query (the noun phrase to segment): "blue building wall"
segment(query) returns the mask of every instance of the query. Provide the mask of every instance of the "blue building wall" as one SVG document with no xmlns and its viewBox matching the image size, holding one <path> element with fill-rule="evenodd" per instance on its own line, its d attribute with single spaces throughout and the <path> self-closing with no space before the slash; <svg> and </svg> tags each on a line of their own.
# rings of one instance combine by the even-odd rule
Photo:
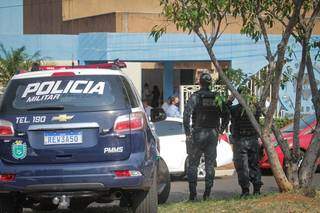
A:
<svg viewBox="0 0 320 213">
<path fill-rule="evenodd" d="M 40 51 L 41 56 L 45 58 L 49 61 L 50 60 L 68 60 L 77 59 L 78 45 L 78 35 L 0 35 L 0 44 L 4 45 L 6 49 L 12 48 L 15 49 L 24 46 L 26 47 L 26 52 L 31 55 L 38 51 Z"/>
<path fill-rule="evenodd" d="M 119 58 L 125 61 L 185 61 L 210 61 L 208 55 L 200 39 L 195 35 L 177 34 L 179 33 L 165 34 L 155 43 L 154 39 L 150 37 L 148 33 L 89 33 L 87 34 L 80 34 L 79 39 L 79 49 L 78 56 L 81 61 L 101 59 L 108 60 L 113 60 Z M 214 48 L 218 58 L 221 60 L 232 60 L 232 66 L 235 68 L 241 68 L 248 73 L 253 73 L 257 72 L 258 68 L 262 67 L 266 64 L 265 55 L 265 49 L 262 41 L 255 43 L 244 35 L 224 34 Z M 274 48 L 281 37 L 278 36 L 271 36 L 271 41 Z"/>
<path fill-rule="evenodd" d="M 0 35 L 3 34 L 23 34 L 23 0 L 0 0 Z"/>
<path fill-rule="evenodd" d="M 156 44 L 153 38 L 149 37 L 149 33 L 85 33 L 78 35 L 0 35 L 0 43 L 4 44 L 6 48 L 17 48 L 22 46 L 26 46 L 28 54 L 32 54 L 39 50 L 41 55 L 49 60 L 80 60 L 80 62 L 119 59 L 130 62 L 166 62 L 167 71 L 164 72 L 166 81 L 164 91 L 169 94 L 172 89 L 172 85 L 167 83 L 173 78 L 171 62 L 192 61 L 209 61 L 209 57 L 202 43 L 196 35 L 177 34 L 165 34 Z M 265 58 L 265 49 L 263 41 L 255 42 L 243 35 L 225 34 L 221 38 L 217 43 L 214 48 L 216 55 L 219 60 L 231 60 L 233 69 L 241 69 L 248 74 L 254 74 L 268 63 Z M 280 93 L 280 98 L 290 97 L 282 101 L 284 107 L 291 111 L 292 109 L 290 102 L 294 103 L 295 95 L 295 91 L 294 84 L 290 83 Z M 295 52 L 293 59 L 288 65 L 293 69 L 293 72 L 297 72 L 301 51 L 301 47 L 291 40 L 289 45 Z M 280 40 L 280 36 L 274 35 L 270 37 L 271 45 L 274 51 L 276 46 Z M 320 80 L 320 63 L 314 62 L 316 70 L 316 77 Z M 301 101 L 304 106 L 312 106 L 310 99 Z M 305 89 L 310 91 L 310 88 Z"/>
</svg>

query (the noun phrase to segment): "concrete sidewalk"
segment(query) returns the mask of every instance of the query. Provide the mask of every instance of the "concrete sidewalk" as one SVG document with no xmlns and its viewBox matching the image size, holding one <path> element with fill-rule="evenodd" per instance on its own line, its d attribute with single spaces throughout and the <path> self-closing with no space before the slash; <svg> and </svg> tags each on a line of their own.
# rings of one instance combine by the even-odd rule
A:
<svg viewBox="0 0 320 213">
<path fill-rule="evenodd" d="M 235 169 L 227 169 L 223 170 L 216 170 L 215 172 L 215 176 L 218 177 L 233 176 L 235 173 Z"/>
<path fill-rule="evenodd" d="M 234 164 L 233 163 L 219 167 L 215 169 L 215 176 L 217 177 L 232 176 L 234 175 L 236 171 L 235 172 Z"/>
</svg>

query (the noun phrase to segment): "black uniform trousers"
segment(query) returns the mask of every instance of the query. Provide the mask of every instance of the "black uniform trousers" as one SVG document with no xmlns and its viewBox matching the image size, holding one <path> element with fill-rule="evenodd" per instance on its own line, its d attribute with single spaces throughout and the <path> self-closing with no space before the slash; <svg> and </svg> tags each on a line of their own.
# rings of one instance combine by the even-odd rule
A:
<svg viewBox="0 0 320 213">
<path fill-rule="evenodd" d="M 250 185 L 250 181 L 253 185 L 253 186 L 260 189 L 262 184 L 261 179 L 261 174 L 259 166 L 259 147 L 257 135 L 252 137 L 242 137 L 235 139 L 233 144 L 234 156 L 234 163 L 238 176 L 238 182 L 242 189 L 249 189 Z"/>
<path fill-rule="evenodd" d="M 204 154 L 205 162 L 205 170 L 206 174 L 205 179 L 205 183 L 206 189 L 210 189 L 213 185 L 215 173 L 214 167 L 216 163 L 216 158 L 217 154 L 216 147 L 217 147 L 218 135 L 216 130 L 203 128 L 201 129 L 194 129 L 192 133 L 192 140 L 190 144 L 187 144 L 188 158 L 189 165 L 187 169 L 188 182 L 192 185 L 197 186 L 197 174 L 198 168 L 200 161 L 201 156 Z"/>
</svg>

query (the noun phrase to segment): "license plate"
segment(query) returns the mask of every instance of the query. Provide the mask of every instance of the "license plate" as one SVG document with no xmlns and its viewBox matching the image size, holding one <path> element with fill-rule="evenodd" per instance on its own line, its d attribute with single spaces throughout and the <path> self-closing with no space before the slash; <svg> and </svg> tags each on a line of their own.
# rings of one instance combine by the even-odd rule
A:
<svg viewBox="0 0 320 213">
<path fill-rule="evenodd" d="M 71 144 L 80 144 L 83 142 L 82 139 L 82 132 L 80 131 L 73 131 L 71 132 L 45 132 L 44 135 L 44 145 L 54 145 Z"/>
</svg>

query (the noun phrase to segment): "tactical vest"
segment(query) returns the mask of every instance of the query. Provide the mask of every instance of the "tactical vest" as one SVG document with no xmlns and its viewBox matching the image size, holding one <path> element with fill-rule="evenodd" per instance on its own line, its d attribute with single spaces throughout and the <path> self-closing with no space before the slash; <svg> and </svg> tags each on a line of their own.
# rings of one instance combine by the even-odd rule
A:
<svg viewBox="0 0 320 213">
<path fill-rule="evenodd" d="M 236 136 L 237 135 L 239 137 L 245 137 L 256 136 L 257 134 L 257 133 L 250 121 L 245 111 L 240 107 L 237 113 L 237 114 L 236 118 L 233 119 L 234 124 L 233 125 L 233 130 Z"/>
<path fill-rule="evenodd" d="M 219 112 L 218 108 L 215 103 L 215 98 L 214 93 L 207 91 L 209 92 L 203 93 L 198 93 L 198 102 L 193 112 L 192 119 L 193 127 L 196 128 L 218 128 L 220 124 L 220 119 Z"/>
</svg>

